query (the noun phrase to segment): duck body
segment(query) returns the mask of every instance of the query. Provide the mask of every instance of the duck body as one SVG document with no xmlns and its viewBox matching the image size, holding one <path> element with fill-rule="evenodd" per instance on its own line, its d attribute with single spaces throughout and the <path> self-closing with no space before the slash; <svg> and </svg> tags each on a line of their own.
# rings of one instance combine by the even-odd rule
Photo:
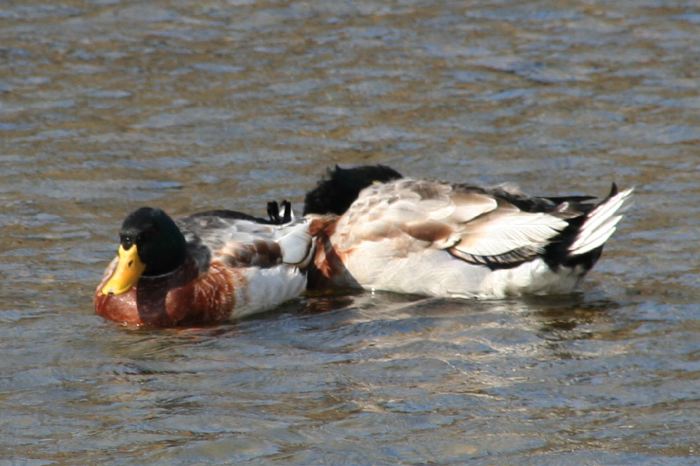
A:
<svg viewBox="0 0 700 466">
<path fill-rule="evenodd" d="M 312 256 L 313 246 L 306 222 L 294 222 L 284 225 L 275 225 L 229 211 L 210 211 L 174 221 L 159 209 L 142 208 L 129 215 L 121 227 L 119 255 L 111 262 L 96 290 L 94 300 L 96 313 L 103 317 L 126 325 L 159 327 L 222 322 L 269 310 L 284 302 L 299 296 L 305 290 L 307 281 L 305 268 Z"/>
<path fill-rule="evenodd" d="M 632 189 L 619 192 L 614 185 L 609 196 L 597 205 L 590 196 L 546 197 L 529 197 L 514 188 L 505 185 L 487 188 L 425 180 L 404 178 L 367 186 L 341 216 L 311 216 L 317 224 L 313 228 L 318 242 L 310 286 L 318 288 L 338 288 L 351 287 L 444 297 L 481 298 L 487 299 L 530 294 L 557 294 L 571 292 L 600 257 L 603 245 L 614 232 L 621 217 L 620 212 L 631 196 Z"/>
</svg>

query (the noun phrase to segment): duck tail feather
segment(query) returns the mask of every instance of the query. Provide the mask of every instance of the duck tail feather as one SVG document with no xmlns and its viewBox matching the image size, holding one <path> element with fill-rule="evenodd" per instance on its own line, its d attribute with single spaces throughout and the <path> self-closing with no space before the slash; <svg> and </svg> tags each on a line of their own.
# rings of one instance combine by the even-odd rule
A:
<svg viewBox="0 0 700 466">
<path fill-rule="evenodd" d="M 610 194 L 607 198 L 586 215 L 586 219 L 581 226 L 575 239 L 568 249 L 571 256 L 573 256 L 585 254 L 602 246 L 616 230 L 616 226 L 622 217 L 621 213 L 629 207 L 632 193 L 635 188 L 630 188 L 623 191 L 618 191 L 617 186 L 613 183 Z"/>
</svg>

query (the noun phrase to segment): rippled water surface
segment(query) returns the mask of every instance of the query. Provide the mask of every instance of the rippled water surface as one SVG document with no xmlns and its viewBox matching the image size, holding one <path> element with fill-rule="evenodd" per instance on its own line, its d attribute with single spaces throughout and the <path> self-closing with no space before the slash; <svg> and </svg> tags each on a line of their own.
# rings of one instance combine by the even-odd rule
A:
<svg viewBox="0 0 700 466">
<path fill-rule="evenodd" d="M 697 464 L 700 460 L 700 149 L 700 8 L 695 1 L 379 1 L 362 2 L 30 0 L 0 2 L 0 459 L 3 464 Z M 606 193 L 611 181 L 637 186 L 636 202 L 578 295 L 550 299 L 474 302 L 367 293 L 333 298 L 305 298 L 260 317 L 215 327 L 168 330 L 128 330 L 94 316 L 91 301 L 94 287 L 116 247 L 116 230 L 127 211 L 146 203 L 178 215 L 211 208 L 232 208 L 262 215 L 267 200 L 290 197 L 297 205 L 327 166 L 335 164 L 386 163 L 409 175 L 479 183 L 514 182 L 534 194 Z"/>
</svg>

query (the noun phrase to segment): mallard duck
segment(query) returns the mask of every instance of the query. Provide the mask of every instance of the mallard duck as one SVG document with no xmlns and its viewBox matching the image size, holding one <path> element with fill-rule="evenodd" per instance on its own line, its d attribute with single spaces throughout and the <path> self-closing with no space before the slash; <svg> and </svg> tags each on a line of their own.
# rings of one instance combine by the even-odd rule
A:
<svg viewBox="0 0 700 466">
<path fill-rule="evenodd" d="M 481 187 L 400 177 L 397 172 L 391 181 L 377 182 L 368 177 L 357 184 L 366 186 L 349 206 L 339 201 L 334 211 L 318 200 L 318 193 L 308 193 L 305 211 L 312 224 L 311 232 L 317 239 L 314 267 L 309 283 L 312 289 L 361 288 L 441 297 L 494 298 L 532 294 L 555 294 L 571 292 L 599 258 L 605 243 L 615 231 L 623 209 L 631 197 L 632 189 L 620 191 L 613 185 L 607 197 L 597 204 L 592 196 L 529 197 L 513 186 Z M 334 182 L 330 176 L 315 188 L 330 192 L 349 189 Z M 341 216 L 327 214 L 341 211 Z"/>
<path fill-rule="evenodd" d="M 119 235 L 118 255 L 107 268 L 103 278 L 96 291 L 94 299 L 96 314 L 127 325 L 170 326 L 219 322 L 268 310 L 299 295 L 305 290 L 307 281 L 305 269 L 313 255 L 313 242 L 308 230 L 308 222 L 297 221 L 278 226 L 279 216 L 268 221 L 237 212 L 222 210 L 205 212 L 175 221 L 162 210 L 145 206 L 129 214 L 123 222 Z M 286 208 L 282 219 L 288 217 Z"/>
</svg>

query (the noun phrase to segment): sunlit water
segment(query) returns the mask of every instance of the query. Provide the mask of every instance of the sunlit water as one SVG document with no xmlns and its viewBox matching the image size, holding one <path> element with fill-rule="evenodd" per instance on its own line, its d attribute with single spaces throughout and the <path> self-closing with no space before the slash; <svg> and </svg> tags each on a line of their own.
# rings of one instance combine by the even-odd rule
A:
<svg viewBox="0 0 700 466">
<path fill-rule="evenodd" d="M 0 2 L 0 458 L 3 464 L 539 464 L 697 464 L 700 460 L 700 151 L 700 9 L 695 1 L 477 2 L 321 2 L 64 0 Z M 305 298 L 260 317 L 216 327 L 169 330 L 128 330 L 94 316 L 91 301 L 94 286 L 115 250 L 117 226 L 128 211 L 143 204 L 157 205 L 176 215 L 211 208 L 232 208 L 263 215 L 267 200 L 289 198 L 297 204 L 328 165 L 382 162 L 410 175 L 478 183 L 514 182 L 534 194 L 606 193 L 611 181 L 637 186 L 636 203 L 577 296 L 497 302 L 453 301 L 368 293 L 332 298 Z"/>
</svg>

